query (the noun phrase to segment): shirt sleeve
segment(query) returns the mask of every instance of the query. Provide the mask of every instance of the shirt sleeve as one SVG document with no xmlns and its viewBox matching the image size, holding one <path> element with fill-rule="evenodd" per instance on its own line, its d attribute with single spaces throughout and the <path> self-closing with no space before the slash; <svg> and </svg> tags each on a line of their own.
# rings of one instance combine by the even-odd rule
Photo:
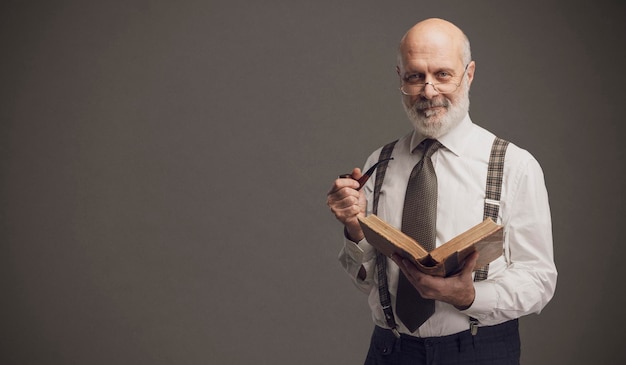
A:
<svg viewBox="0 0 626 365">
<path fill-rule="evenodd" d="M 360 242 L 356 243 L 347 238 L 344 233 L 344 241 L 338 257 L 340 263 L 350 277 L 357 288 L 366 293 L 369 293 L 374 285 L 376 285 L 374 277 L 376 258 L 376 249 L 368 243 L 366 239 L 361 240 Z M 367 214 L 371 214 L 373 195 L 374 178 L 370 178 L 363 187 L 363 191 L 365 192 L 367 201 Z M 380 150 L 371 154 L 368 158 L 365 164 L 364 171 L 375 163 L 377 154 Z M 359 278 L 359 272 L 362 267 L 366 272 L 365 278 Z"/>
<path fill-rule="evenodd" d="M 339 260 L 343 268 L 348 274 L 357 288 L 366 293 L 370 292 L 373 285 L 375 285 L 374 276 L 374 272 L 376 257 L 375 250 L 365 239 L 361 240 L 358 244 L 344 237 L 344 245 L 339 254 Z M 361 269 L 362 266 L 366 273 L 365 278 L 359 278 L 358 274 Z"/>
<path fill-rule="evenodd" d="M 539 313 L 554 295 L 557 277 L 557 271 L 554 263 L 551 221 L 548 199 L 543 173 L 537 161 L 526 153 L 527 157 L 512 174 L 508 192 L 509 197 L 501 202 L 502 222 L 505 228 L 505 236 L 504 265 L 489 273 L 488 280 L 475 283 L 475 301 L 464 313 L 475 318 L 483 325 L 492 325 L 533 313 Z"/>
</svg>

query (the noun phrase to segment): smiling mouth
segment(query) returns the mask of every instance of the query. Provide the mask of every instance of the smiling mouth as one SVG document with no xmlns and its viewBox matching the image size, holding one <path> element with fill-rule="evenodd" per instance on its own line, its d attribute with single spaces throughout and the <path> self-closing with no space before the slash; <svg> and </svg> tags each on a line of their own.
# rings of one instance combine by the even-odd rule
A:
<svg viewBox="0 0 626 365">
<path fill-rule="evenodd" d="M 432 110 L 439 109 L 443 109 L 446 107 L 443 105 L 429 105 L 431 106 L 427 106 L 420 109 L 423 110 Z"/>
<path fill-rule="evenodd" d="M 420 112 L 426 117 L 431 117 L 440 113 L 446 107 L 442 106 L 432 106 L 421 109 L 420 108 Z"/>
<path fill-rule="evenodd" d="M 442 112 L 445 112 L 450 104 L 445 98 L 441 100 L 419 100 L 414 103 L 412 107 L 415 112 L 425 116 L 426 117 L 430 117 L 438 114 Z"/>
</svg>

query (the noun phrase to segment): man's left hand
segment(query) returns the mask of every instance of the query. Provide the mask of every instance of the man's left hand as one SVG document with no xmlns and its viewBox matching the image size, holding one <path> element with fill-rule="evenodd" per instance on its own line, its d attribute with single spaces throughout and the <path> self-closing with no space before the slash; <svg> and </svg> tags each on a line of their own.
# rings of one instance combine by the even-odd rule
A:
<svg viewBox="0 0 626 365">
<path fill-rule="evenodd" d="M 423 298 L 437 300 L 445 302 L 455 306 L 460 310 L 468 309 L 473 302 L 475 297 L 475 293 L 472 275 L 478 256 L 478 252 L 475 252 L 465 260 L 462 270 L 457 274 L 444 278 L 425 274 L 418 270 L 412 262 L 397 255 L 393 255 L 392 259 L 399 267 L 412 285 L 413 285 Z"/>
</svg>

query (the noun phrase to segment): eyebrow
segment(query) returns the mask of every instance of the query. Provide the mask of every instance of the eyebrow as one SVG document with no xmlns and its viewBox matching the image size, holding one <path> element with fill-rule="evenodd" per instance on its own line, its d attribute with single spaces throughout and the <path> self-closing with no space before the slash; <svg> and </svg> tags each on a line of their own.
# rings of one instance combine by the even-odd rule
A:
<svg viewBox="0 0 626 365">
<path fill-rule="evenodd" d="M 441 67 L 432 72 L 432 74 L 436 74 L 440 72 L 447 72 L 453 75 L 457 74 L 455 69 L 450 67 Z M 408 70 L 406 70 L 402 75 L 403 78 L 407 78 L 406 77 L 411 75 L 420 74 L 425 75 L 426 73 L 427 72 Z"/>
</svg>

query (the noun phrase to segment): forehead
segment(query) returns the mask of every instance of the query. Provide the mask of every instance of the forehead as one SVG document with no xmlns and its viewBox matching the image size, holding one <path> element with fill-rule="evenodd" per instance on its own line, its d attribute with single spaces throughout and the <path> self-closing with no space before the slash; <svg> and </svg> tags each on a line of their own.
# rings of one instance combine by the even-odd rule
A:
<svg viewBox="0 0 626 365">
<path fill-rule="evenodd" d="M 432 69 L 445 68 L 454 69 L 462 66 L 462 48 L 460 43 L 457 38 L 445 33 L 437 32 L 430 32 L 425 34 L 409 35 L 404 39 L 399 51 L 400 68 L 423 71 Z"/>
</svg>

